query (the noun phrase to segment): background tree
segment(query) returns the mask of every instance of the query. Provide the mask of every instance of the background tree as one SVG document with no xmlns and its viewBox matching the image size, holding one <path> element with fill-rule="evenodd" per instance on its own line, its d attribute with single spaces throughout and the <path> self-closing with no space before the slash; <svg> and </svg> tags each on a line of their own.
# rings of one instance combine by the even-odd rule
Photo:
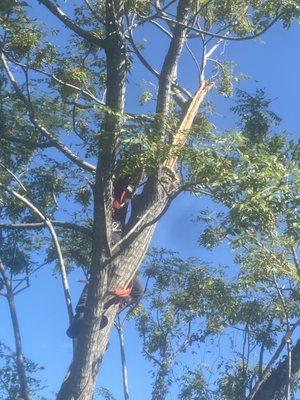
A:
<svg viewBox="0 0 300 400">
<path fill-rule="evenodd" d="M 13 400 L 22 396 L 22 390 L 20 386 L 18 374 L 19 374 L 17 364 L 18 364 L 16 354 L 7 346 L 1 342 L 0 345 L 0 370 L 1 374 L 0 385 L 0 395 L 3 400 Z M 33 362 L 25 358 L 24 366 L 27 374 L 27 383 L 29 387 L 31 394 L 38 394 L 42 387 L 41 382 L 34 376 L 41 368 Z M 44 398 L 38 397 L 42 400 Z"/>
<path fill-rule="evenodd" d="M 287 28 L 299 13 L 298 1 L 276 2 L 203 2 L 191 0 L 168 1 L 83 1 L 76 7 L 68 7 L 64 14 L 58 1 L 40 0 L 46 11 L 53 14 L 71 33 L 66 40 L 56 28 L 50 33 L 31 17 L 29 5 L 35 6 L 38 2 L 1 2 L 1 96 L 2 100 L 1 139 L 3 143 L 3 165 L 16 176 L 22 175 L 22 186 L 12 191 L 11 179 L 4 175 L 1 186 L 3 229 L 25 229 L 25 237 L 30 238 L 30 229 L 56 227 L 69 264 L 83 267 L 90 275 L 87 305 L 77 347 L 67 376 L 58 395 L 58 399 L 92 399 L 95 382 L 118 306 L 114 303 L 106 312 L 109 322 L 105 329 L 98 330 L 104 303 L 110 298 L 106 290 L 126 287 L 138 269 L 148 249 L 156 223 L 167 210 L 174 198 L 183 191 L 206 193 L 229 204 L 237 200 L 242 189 L 239 175 L 244 176 L 234 158 L 242 156 L 247 160 L 247 149 L 234 148 L 236 141 L 223 143 L 222 152 L 218 150 L 219 140 L 210 131 L 205 115 L 198 113 L 206 95 L 214 87 L 226 96 L 232 92 L 232 64 L 222 62 L 222 43 L 256 38 L 279 20 Z M 123 173 L 140 177 L 139 188 L 131 203 L 131 208 L 121 242 L 112 243 L 112 217 L 113 185 Z M 137 62 L 158 79 L 153 105 L 137 115 L 124 106 L 131 95 L 128 80 Z M 157 30 L 168 39 L 159 71 L 145 59 L 142 49 L 134 33 L 145 27 L 148 35 Z M 198 70 L 199 86 L 191 93 L 181 86 L 180 59 L 185 46 Z M 194 54 L 193 41 L 201 45 L 201 53 Z M 231 213 L 238 219 L 240 209 L 238 204 Z M 47 250 L 49 260 L 54 258 L 51 244 Z M 140 99 L 142 103 L 152 95 L 145 92 Z M 53 33 L 62 38 L 60 43 L 52 38 Z M 246 234 L 247 224 L 238 227 Z M 65 210 L 65 201 L 74 206 Z M 33 203 L 41 214 L 33 213 Z"/>
<path fill-rule="evenodd" d="M 140 311 L 137 326 L 143 341 L 144 356 L 152 362 L 154 379 L 152 398 L 166 399 L 174 383 L 181 387 L 180 398 L 241 399 L 291 399 L 296 392 L 299 369 L 299 340 L 296 333 L 299 323 L 299 261 L 297 256 L 299 243 L 299 211 L 296 205 L 299 201 L 299 142 L 286 141 L 285 135 L 270 135 L 279 118 L 267 108 L 269 103 L 261 90 L 253 96 L 239 91 L 238 104 L 234 109 L 242 117 L 241 132 L 226 132 L 219 142 L 218 153 L 225 152 L 232 163 L 230 178 L 206 188 L 211 197 L 223 207 L 221 212 L 204 211 L 197 217 L 202 226 L 201 244 L 211 249 L 226 241 L 235 254 L 231 272 L 220 266 L 215 270 L 199 260 L 192 259 L 184 260 L 174 253 L 159 248 L 150 253 L 145 268 L 149 288 L 146 295 L 146 309 Z M 207 351 L 218 360 L 208 366 L 200 362 Z M 247 122 L 256 120 L 252 130 L 256 137 L 250 137 Z M 230 354 L 218 355 L 215 346 L 225 353 L 226 346 L 230 346 Z M 256 135 L 258 127 L 266 126 L 262 136 Z M 231 145 L 236 143 L 228 152 L 228 141 Z M 286 353 L 277 364 L 284 351 Z M 198 359 L 200 365 L 194 365 Z"/>
</svg>

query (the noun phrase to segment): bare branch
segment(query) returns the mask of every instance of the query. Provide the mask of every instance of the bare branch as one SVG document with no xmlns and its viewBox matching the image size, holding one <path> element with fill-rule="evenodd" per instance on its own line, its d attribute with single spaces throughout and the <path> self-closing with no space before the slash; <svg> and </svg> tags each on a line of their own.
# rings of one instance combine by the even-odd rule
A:
<svg viewBox="0 0 300 400">
<path fill-rule="evenodd" d="M 186 47 L 194 62 L 194 64 L 195 64 L 198 71 L 199 81 L 199 85 L 201 81 L 201 69 L 198 61 L 194 53 L 188 43 L 186 43 Z"/>
<path fill-rule="evenodd" d="M 190 0 L 180 0 L 178 3 L 176 20 L 179 22 L 175 27 L 171 41 L 166 55 L 164 60 L 159 79 L 159 85 L 157 97 L 157 102 L 156 113 L 162 116 L 167 115 L 169 108 L 170 98 L 173 82 L 176 78 L 176 73 L 179 60 L 186 37 L 186 30 L 185 23 L 187 19 L 191 2 Z M 179 24 L 183 22 L 183 25 Z"/>
<path fill-rule="evenodd" d="M 291 387 L 292 369 L 292 353 L 291 344 L 291 340 L 287 340 L 287 360 L 288 364 L 287 375 L 287 379 L 286 396 L 286 400 L 291 400 Z"/>
<path fill-rule="evenodd" d="M 120 317 L 118 315 L 118 323 L 116 324 L 115 325 L 118 332 L 120 348 L 121 356 L 122 372 L 123 384 L 124 400 L 129 400 L 129 395 L 128 378 L 127 365 L 126 360 L 125 349 L 124 330 L 122 325 L 120 321 Z"/>
<path fill-rule="evenodd" d="M 92 229 L 69 222 L 63 221 L 54 221 L 52 220 L 50 221 L 53 226 L 56 226 L 64 229 L 68 229 L 78 231 L 85 234 L 89 236 L 92 234 Z M 37 229 L 44 228 L 46 227 L 45 223 L 41 222 L 37 222 L 39 223 L 35 223 L 13 224 L 0 224 L 0 229 L 14 230 L 18 230 L 20 229 L 24 230 L 29 229 Z"/>
<path fill-rule="evenodd" d="M 150 64 L 142 54 L 139 50 L 135 43 L 131 34 L 128 38 L 129 41 L 133 49 L 135 54 L 143 65 L 147 69 L 158 79 L 160 78 L 160 73 L 151 66 Z M 187 96 L 189 100 L 191 98 L 191 94 L 185 89 L 179 85 L 174 81 L 173 81 L 172 85 L 173 89 L 176 89 L 176 91 L 180 92 Z M 186 101 L 181 95 L 179 103 L 179 105 L 183 107 L 186 102 Z M 178 94 L 179 96 L 178 92 L 174 93 L 175 99 L 176 100 L 178 100 Z"/>
<path fill-rule="evenodd" d="M 57 6 L 51 1 L 49 0 L 37 0 L 41 3 L 46 7 L 47 7 L 49 11 L 59 19 L 63 24 L 69 28 L 78 35 L 86 40 L 91 43 L 100 47 L 101 48 L 105 48 L 105 40 L 101 39 L 96 36 L 95 36 L 90 32 L 83 29 L 73 21 Z"/>
<path fill-rule="evenodd" d="M 26 193 L 27 190 L 26 189 L 20 180 L 13 172 L 0 162 L 0 166 L 6 170 L 17 182 L 20 186 Z"/>
<path fill-rule="evenodd" d="M 71 298 L 70 294 L 66 270 L 61 250 L 57 236 L 52 224 L 50 220 L 49 220 L 26 198 L 15 191 L 11 189 L 0 183 L 0 188 L 9 193 L 27 206 L 28 206 L 31 211 L 39 217 L 48 228 L 52 237 L 56 250 L 59 262 L 60 273 L 61 275 L 65 298 L 69 318 L 70 324 L 73 319 L 73 311 Z"/>
<path fill-rule="evenodd" d="M 104 25 L 105 23 L 106 22 L 102 20 L 99 16 L 99 15 L 93 7 L 91 3 L 90 4 L 89 0 L 84 0 L 85 3 L 89 9 L 92 14 L 96 19 L 98 21 L 102 24 Z"/>
<path fill-rule="evenodd" d="M 150 23 L 154 25 L 165 34 L 170 38 L 172 39 L 173 37 L 172 33 L 168 31 L 168 30 L 155 20 L 150 20 Z"/>
<path fill-rule="evenodd" d="M 162 18 L 162 19 L 171 23 L 175 25 L 179 25 L 190 30 L 198 33 L 202 35 L 206 35 L 212 37 L 222 39 L 228 41 L 238 41 L 251 40 L 256 38 L 262 35 L 274 25 L 279 19 L 282 15 L 282 13 L 279 13 L 267 26 L 257 33 L 252 35 L 241 37 L 234 37 L 226 36 L 211 32 L 207 31 L 191 26 L 188 24 L 181 22 L 175 20 L 164 15 L 160 17 Z"/>
</svg>

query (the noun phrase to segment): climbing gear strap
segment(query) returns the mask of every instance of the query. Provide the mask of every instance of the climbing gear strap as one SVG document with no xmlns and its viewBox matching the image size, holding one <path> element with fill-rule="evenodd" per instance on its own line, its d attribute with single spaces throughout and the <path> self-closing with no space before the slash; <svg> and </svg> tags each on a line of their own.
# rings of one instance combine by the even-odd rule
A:
<svg viewBox="0 0 300 400">
<path fill-rule="evenodd" d="M 109 290 L 108 293 L 116 297 L 123 298 L 129 297 L 131 293 L 132 289 L 132 287 L 125 289 L 120 288 L 113 290 Z"/>
</svg>

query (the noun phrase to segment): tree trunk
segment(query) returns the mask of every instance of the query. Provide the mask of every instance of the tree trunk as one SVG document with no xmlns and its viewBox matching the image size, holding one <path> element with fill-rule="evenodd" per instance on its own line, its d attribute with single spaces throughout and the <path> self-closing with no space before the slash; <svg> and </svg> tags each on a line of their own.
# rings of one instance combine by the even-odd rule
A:
<svg viewBox="0 0 300 400">
<path fill-rule="evenodd" d="M 275 400 L 281 397 L 280 396 L 284 397 L 284 391 L 287 386 L 288 382 L 288 359 L 286 356 L 285 359 L 279 363 L 277 367 L 273 369 L 270 375 L 266 381 L 262 385 L 252 400 Z M 296 382 L 299 376 L 300 370 L 300 338 L 294 347 L 291 352 L 291 372 L 292 382 Z"/>
<path fill-rule="evenodd" d="M 26 374 L 24 362 L 25 362 L 22 349 L 22 343 L 20 331 L 16 309 L 13 290 L 11 281 L 8 277 L 4 267 L 0 260 L 0 271 L 7 291 L 6 296 L 9 306 L 10 314 L 12 322 L 15 342 L 16 362 L 17 370 L 20 386 L 20 395 L 22 396 L 22 400 L 30 400 Z"/>
<path fill-rule="evenodd" d="M 133 208 L 133 215 L 128 224 L 131 228 L 140 217 L 147 226 L 132 242 L 124 241 L 122 250 L 117 250 L 115 254 L 111 254 L 111 221 L 112 188 L 111 175 L 114 165 L 115 153 L 122 120 L 120 116 L 124 109 L 124 98 L 128 63 L 125 44 L 123 23 L 124 9 L 124 0 L 106 0 L 106 43 L 105 48 L 107 59 L 107 87 L 106 104 L 113 113 L 107 113 L 102 124 L 100 145 L 94 192 L 93 259 L 91 269 L 86 308 L 75 354 L 67 376 L 57 396 L 57 400 L 92 400 L 97 374 L 106 349 L 110 331 L 118 310 L 118 304 L 113 304 L 104 312 L 109 321 L 107 326 L 100 330 L 100 323 L 103 312 L 103 305 L 113 299 L 107 293 L 107 289 L 126 288 L 143 260 L 149 247 L 154 232 L 155 224 L 151 224 L 152 219 L 157 218 L 167 203 L 169 189 L 173 187 L 168 176 L 166 187 L 162 187 L 162 182 L 158 182 L 159 170 L 144 188 L 143 195 L 142 207 L 137 206 L 138 212 Z M 173 40 L 166 58 L 160 80 L 159 98 L 157 112 L 166 116 L 171 92 L 171 84 L 175 74 L 177 65 L 184 41 L 186 29 L 180 25 L 176 25 L 175 30 L 179 43 Z M 178 8 L 178 21 L 185 21 L 191 1 L 180 0 Z"/>
<path fill-rule="evenodd" d="M 107 281 L 109 284 L 109 289 L 113 290 L 119 287 L 126 287 L 133 275 L 138 269 L 141 263 L 144 258 L 150 244 L 154 230 L 154 225 L 145 229 L 141 235 L 127 248 L 111 262 L 103 268 L 99 265 L 98 271 L 91 277 L 88 294 L 86 310 L 75 354 L 67 376 L 57 396 L 57 400 L 92 400 L 97 374 L 106 349 L 110 332 L 120 305 L 114 303 L 104 312 L 109 321 L 107 326 L 100 330 L 100 325 L 103 309 L 103 304 L 112 299 L 107 294 Z"/>
</svg>

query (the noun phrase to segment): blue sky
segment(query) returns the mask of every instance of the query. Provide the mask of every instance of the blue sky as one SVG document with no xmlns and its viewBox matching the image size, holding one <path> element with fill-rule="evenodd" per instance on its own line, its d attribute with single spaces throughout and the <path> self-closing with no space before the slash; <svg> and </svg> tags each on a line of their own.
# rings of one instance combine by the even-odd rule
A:
<svg viewBox="0 0 300 400">
<path fill-rule="evenodd" d="M 272 108 L 283 120 L 281 128 L 291 134 L 293 138 L 300 137 L 300 56 L 300 25 L 296 22 L 289 31 L 284 31 L 280 25 L 274 27 L 260 39 L 245 42 L 229 43 L 226 50 L 225 58 L 236 62 L 236 72 L 242 72 L 248 75 L 249 79 L 242 82 L 240 87 L 245 90 L 254 91 L 256 87 L 265 88 L 268 97 L 274 99 Z M 30 289 L 20 294 L 16 299 L 22 334 L 25 355 L 45 368 L 40 375 L 47 386 L 44 393 L 49 400 L 55 399 L 53 393 L 59 386 L 70 361 L 71 355 L 71 343 L 65 334 L 67 319 L 60 279 L 53 275 L 52 266 L 48 266 L 36 274 L 32 280 Z M 159 222 L 153 240 L 153 245 L 169 248 L 179 252 L 184 257 L 195 256 L 215 264 L 232 264 L 231 250 L 225 245 L 212 252 L 207 252 L 196 243 L 201 228 L 190 221 L 198 211 L 210 205 L 208 199 L 199 199 L 183 194 L 174 202 L 169 211 Z M 148 373 L 149 367 L 140 354 L 141 344 L 131 323 L 126 328 L 127 353 L 129 373 L 129 382 L 132 400 L 149 399 L 151 377 Z M 110 346 L 105 357 L 99 384 L 111 389 L 118 400 L 122 398 L 122 389 L 119 350 L 115 331 L 110 341 Z M 233 101 L 212 93 L 210 100 L 215 104 L 218 114 L 214 116 L 214 122 L 220 131 L 234 126 L 235 118 L 229 111 Z M 13 347 L 12 331 L 6 304 L 4 299 L 0 298 L 1 325 L 0 330 L 0 339 Z M 164 44 L 153 34 L 149 40 L 149 48 L 145 52 L 153 64 L 159 67 Z M 195 77 L 191 63 L 183 62 L 182 66 L 181 79 L 191 88 L 195 88 Z M 75 304 L 83 285 L 76 281 L 83 277 L 78 271 L 70 276 L 71 289 Z M 50 24 L 54 20 L 45 9 L 32 0 L 32 13 L 40 19 L 44 19 Z M 155 83 L 155 79 L 137 65 L 135 77 Z M 136 102 L 138 87 L 130 85 L 131 95 L 134 100 L 128 104 L 129 110 Z"/>
</svg>

